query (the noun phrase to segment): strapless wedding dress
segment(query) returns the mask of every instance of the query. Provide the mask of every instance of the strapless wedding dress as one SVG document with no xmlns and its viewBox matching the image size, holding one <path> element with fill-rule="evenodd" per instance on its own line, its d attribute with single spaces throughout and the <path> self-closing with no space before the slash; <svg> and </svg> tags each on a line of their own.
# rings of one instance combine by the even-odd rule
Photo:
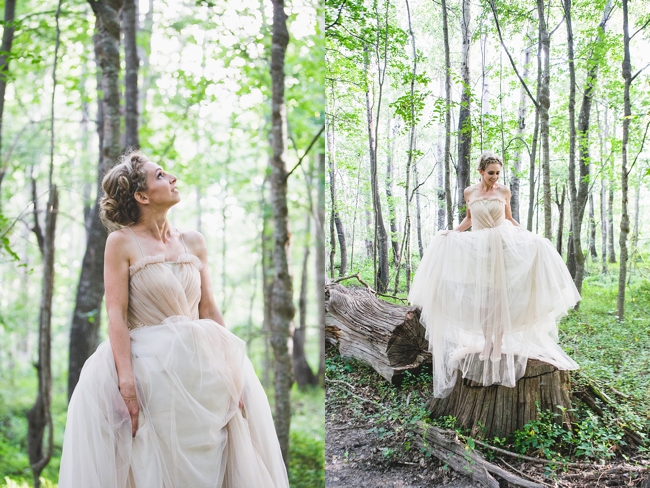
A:
<svg viewBox="0 0 650 488">
<path fill-rule="evenodd" d="M 468 205 L 472 218 L 472 232 L 440 232 L 434 236 L 416 272 L 409 296 L 411 304 L 422 306 L 421 321 L 425 327 L 433 358 L 434 397 L 445 397 L 451 392 L 459 374 L 486 386 L 496 384 L 512 387 L 525 372 L 527 360 L 533 358 L 552 364 L 563 370 L 574 370 L 580 367 L 559 347 L 557 323 L 581 298 L 562 259 L 549 240 L 515 226 L 505 218 L 505 201 L 502 197 L 472 198 Z"/>
<path fill-rule="evenodd" d="M 184 252 L 175 263 L 164 262 L 164 255 L 144 257 L 130 268 L 128 323 L 131 339 L 132 359 L 140 407 L 139 426 L 135 438 L 131 434 L 131 421 L 118 388 L 118 378 L 109 341 L 102 343 L 85 364 L 69 405 L 60 470 L 59 488 L 100 488 L 227 488 L 288 487 L 288 480 L 266 395 L 245 352 L 245 343 L 213 320 L 199 319 L 198 308 L 201 294 L 200 277 L 201 261 L 193 255 Z M 237 407 L 240 397 L 245 405 L 242 411 Z"/>
</svg>

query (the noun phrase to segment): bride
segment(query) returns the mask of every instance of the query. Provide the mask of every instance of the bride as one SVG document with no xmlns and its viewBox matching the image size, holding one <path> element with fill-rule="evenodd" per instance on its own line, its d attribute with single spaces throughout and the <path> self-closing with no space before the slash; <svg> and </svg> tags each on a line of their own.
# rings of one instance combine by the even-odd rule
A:
<svg viewBox="0 0 650 488">
<path fill-rule="evenodd" d="M 212 293 L 205 238 L 197 231 L 180 231 L 170 226 L 166 212 L 180 200 L 176 178 L 135 150 L 124 155 L 118 164 L 106 174 L 102 183 L 101 218 L 111 232 L 106 242 L 104 276 L 109 337 L 86 362 L 69 404 L 58 487 L 110 488 L 288 487 L 288 480 L 266 395 L 245 352 L 245 344 L 227 330 Z"/>
<path fill-rule="evenodd" d="M 417 270 L 409 295 L 409 302 L 422 307 L 421 320 L 425 326 L 433 358 L 434 396 L 440 398 L 450 395 L 459 374 L 485 386 L 496 384 L 511 387 L 524 375 L 528 358 L 534 358 L 552 364 L 563 370 L 578 369 L 578 365 L 558 346 L 557 323 L 581 298 L 562 259 L 549 240 L 522 229 L 512 217 L 510 205 L 510 189 L 497 183 L 503 166 L 501 159 L 492 153 L 483 153 L 479 162 L 480 183 L 466 188 L 464 194 L 467 205 L 467 217 L 452 231 L 439 231 L 432 240 Z M 462 232 L 471 227 L 473 232 Z"/>
</svg>

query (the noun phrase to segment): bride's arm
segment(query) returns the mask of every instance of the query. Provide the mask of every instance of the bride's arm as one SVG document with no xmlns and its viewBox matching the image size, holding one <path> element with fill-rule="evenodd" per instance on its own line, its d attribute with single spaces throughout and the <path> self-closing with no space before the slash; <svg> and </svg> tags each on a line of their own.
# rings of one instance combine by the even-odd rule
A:
<svg viewBox="0 0 650 488">
<path fill-rule="evenodd" d="M 110 234 L 106 243 L 104 265 L 105 299 L 108 318 L 108 333 L 118 376 L 118 383 L 121 394 L 124 398 L 132 421 L 132 434 L 134 437 L 138 427 L 138 416 L 139 408 L 138 404 L 131 355 L 130 335 L 127 324 L 127 320 L 129 285 L 129 264 L 128 251 L 130 244 L 127 240 L 125 235 L 118 231 Z"/>
<path fill-rule="evenodd" d="M 201 261 L 203 266 L 200 272 L 201 280 L 201 296 L 199 304 L 199 317 L 203 319 L 210 319 L 225 327 L 225 322 L 214 298 L 207 259 L 207 245 L 204 237 L 200 232 L 194 231 L 187 231 L 183 233 L 183 238 L 192 253 L 196 255 Z"/>
</svg>

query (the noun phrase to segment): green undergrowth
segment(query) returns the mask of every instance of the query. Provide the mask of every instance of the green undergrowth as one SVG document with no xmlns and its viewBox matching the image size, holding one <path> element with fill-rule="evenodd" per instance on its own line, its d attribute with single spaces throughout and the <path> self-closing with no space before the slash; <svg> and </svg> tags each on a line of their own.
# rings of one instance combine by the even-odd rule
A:
<svg viewBox="0 0 650 488">
<path fill-rule="evenodd" d="M 483 439 L 492 445 L 523 454 L 559 461 L 571 459 L 583 461 L 610 459 L 617 457 L 626 459 L 642 457 L 649 458 L 648 443 L 650 431 L 650 283 L 639 270 L 627 289 L 625 320 L 620 321 L 616 315 L 617 278 L 612 269 L 609 274 L 589 277 L 584 282 L 580 310 L 571 312 L 560 322 L 560 343 L 564 350 L 579 363 L 582 369 L 571 373 L 572 388 L 575 394 L 572 429 L 561 425 L 553 412 L 539 412 L 538 419 L 527 424 L 511 438 Z M 413 428 L 418 421 L 430 422 L 441 427 L 456 429 L 460 437 L 473 445 L 466 432 L 456 428 L 456 421 L 452 417 L 428 419 L 424 404 L 432 396 L 430 371 L 408 376 L 399 388 L 388 383 L 368 366 L 352 359 L 343 358 L 330 350 L 326 359 L 327 391 L 327 410 L 333 415 L 340 415 L 369 426 L 368 430 L 379 434 L 380 438 L 404 438 L 403 447 L 389 448 L 384 455 L 392 457 L 404 456 L 412 447 Z M 603 395 L 596 400 L 597 413 L 580 400 L 580 393 L 590 389 L 590 385 Z M 640 447 L 630 447 L 625 431 L 635 433 L 646 442 Z M 489 449 L 481 449 L 488 458 L 494 457 Z"/>
</svg>

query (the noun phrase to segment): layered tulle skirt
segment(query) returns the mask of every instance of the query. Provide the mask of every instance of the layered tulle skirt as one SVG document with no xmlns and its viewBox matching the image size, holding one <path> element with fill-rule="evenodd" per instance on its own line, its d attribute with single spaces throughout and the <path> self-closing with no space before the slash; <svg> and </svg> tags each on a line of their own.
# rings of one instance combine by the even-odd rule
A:
<svg viewBox="0 0 650 488">
<path fill-rule="evenodd" d="M 288 487 L 288 481 L 266 395 L 245 353 L 244 343 L 223 327 L 210 320 L 192 320 L 180 315 L 165 320 L 163 324 L 139 328 L 131 332 L 132 359 L 140 408 L 139 427 L 134 438 L 131 434 L 131 420 L 120 393 L 112 351 L 109 342 L 103 342 L 85 364 L 69 405 L 59 483 L 60 488 L 113 488 Z M 240 397 L 244 404 L 243 410 L 238 407 Z"/>
<path fill-rule="evenodd" d="M 534 357 L 564 370 L 578 369 L 578 365 L 558 345 L 558 320 L 581 299 L 571 277 L 560 256 L 548 240 L 518 227 L 506 220 L 500 226 L 468 232 L 439 233 L 434 236 L 417 270 L 409 296 L 411 303 L 422 307 L 421 321 L 425 325 L 433 359 L 434 397 L 446 397 L 451 391 L 459 374 L 486 386 L 496 384 L 512 387 L 525 372 L 527 360 Z"/>
</svg>

